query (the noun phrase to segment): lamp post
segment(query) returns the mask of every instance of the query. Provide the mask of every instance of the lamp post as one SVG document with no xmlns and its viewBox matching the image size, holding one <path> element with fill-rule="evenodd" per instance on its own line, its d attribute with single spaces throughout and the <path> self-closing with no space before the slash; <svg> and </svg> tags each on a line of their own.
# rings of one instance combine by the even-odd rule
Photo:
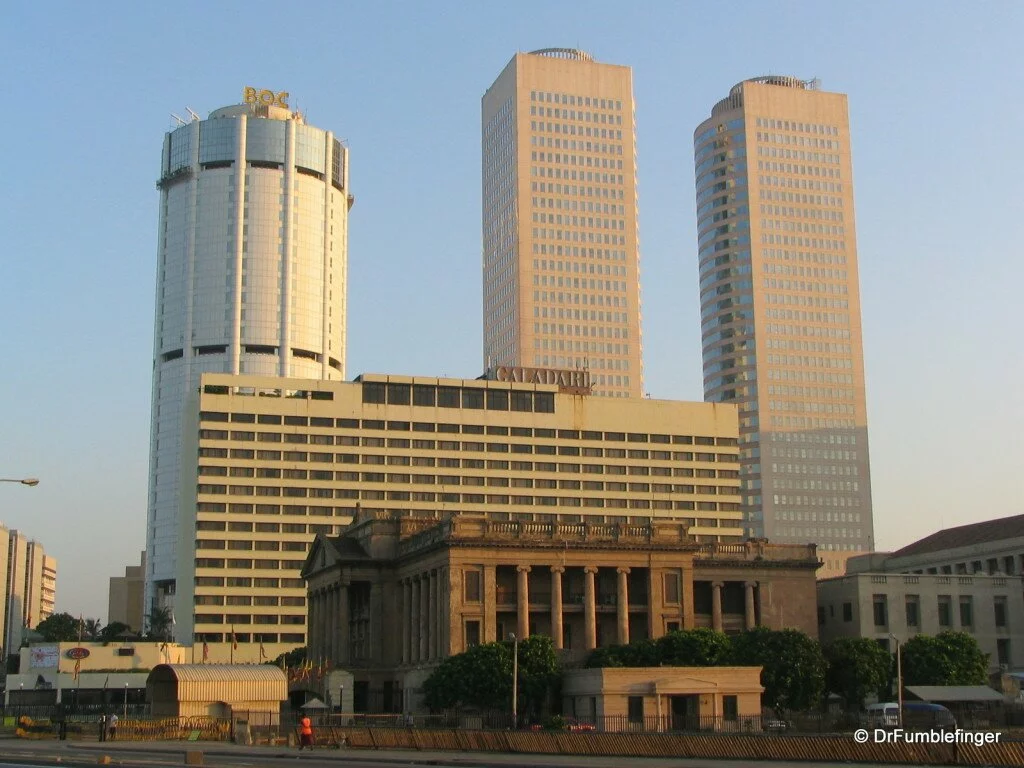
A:
<svg viewBox="0 0 1024 768">
<path fill-rule="evenodd" d="M 898 725 L 902 730 L 903 724 L 903 694 L 902 673 L 901 660 L 900 643 L 898 639 L 894 634 L 890 633 L 890 638 L 895 642 L 897 666 L 897 683 L 898 705 Z"/>
<path fill-rule="evenodd" d="M 126 682 L 125 685 L 124 708 L 124 712 L 123 716 L 125 720 L 127 719 L 128 697 L 129 682 Z"/>
<path fill-rule="evenodd" d="M 513 724 L 514 730 L 518 728 L 517 706 L 518 692 L 518 639 L 515 633 L 510 633 L 509 638 L 513 643 L 514 648 L 513 667 L 513 676 L 512 707 Z"/>
<path fill-rule="evenodd" d="M 6 482 L 17 483 L 28 486 L 33 487 L 39 484 L 39 479 L 35 478 L 25 478 L 21 479 L 15 478 L 0 478 L 0 482 Z"/>
</svg>

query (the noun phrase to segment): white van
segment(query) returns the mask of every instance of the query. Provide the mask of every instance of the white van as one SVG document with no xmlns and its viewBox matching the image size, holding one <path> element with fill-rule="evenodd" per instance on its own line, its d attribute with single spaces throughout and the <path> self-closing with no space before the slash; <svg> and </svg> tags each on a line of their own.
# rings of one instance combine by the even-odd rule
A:
<svg viewBox="0 0 1024 768">
<path fill-rule="evenodd" d="M 873 704 L 867 707 L 866 722 L 866 727 L 879 728 L 896 728 L 899 724 L 899 704 L 890 702 Z"/>
</svg>

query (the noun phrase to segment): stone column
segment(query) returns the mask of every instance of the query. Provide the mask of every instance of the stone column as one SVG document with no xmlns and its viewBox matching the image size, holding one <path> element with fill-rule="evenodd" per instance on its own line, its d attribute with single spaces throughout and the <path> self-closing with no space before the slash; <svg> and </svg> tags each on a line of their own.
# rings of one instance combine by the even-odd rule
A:
<svg viewBox="0 0 1024 768">
<path fill-rule="evenodd" d="M 483 642 L 496 642 L 504 639 L 497 637 L 496 598 L 496 571 L 494 565 L 484 565 L 483 599 L 484 605 L 484 629 Z"/>
<path fill-rule="evenodd" d="M 412 591 L 411 582 L 407 579 L 403 579 L 401 583 L 402 607 L 401 611 L 402 651 L 402 664 L 409 664 L 411 660 L 412 618 Z"/>
<path fill-rule="evenodd" d="M 307 620 L 308 624 L 307 630 L 309 646 L 309 651 L 308 658 L 314 662 L 319 651 L 320 632 L 319 623 L 319 616 L 320 610 L 319 597 L 319 590 L 315 590 L 310 593 L 310 607 Z"/>
<path fill-rule="evenodd" d="M 414 664 L 420 660 L 420 581 L 418 575 L 410 578 L 411 584 L 410 636 L 411 651 L 410 656 L 410 663 Z"/>
<path fill-rule="evenodd" d="M 419 638 L 419 657 L 420 661 L 424 661 L 428 660 L 429 644 L 429 575 L 425 573 L 420 575 Z"/>
<path fill-rule="evenodd" d="M 724 584 L 716 581 L 712 583 L 712 628 L 716 631 L 723 631 L 721 592 Z"/>
<path fill-rule="evenodd" d="M 428 659 L 432 660 L 436 658 L 437 654 L 438 609 L 437 591 L 438 583 L 436 568 L 428 573 L 428 606 Z"/>
<path fill-rule="evenodd" d="M 749 630 L 756 627 L 755 596 L 754 590 L 758 583 L 753 581 L 749 581 L 745 583 L 745 628 Z"/>
<path fill-rule="evenodd" d="M 584 571 L 584 613 L 585 635 L 585 649 L 592 650 L 597 646 L 596 625 L 596 595 L 595 578 L 598 568 L 593 566 L 585 566 Z"/>
<path fill-rule="evenodd" d="M 340 627 L 342 617 L 340 607 L 341 595 L 343 588 L 339 582 L 333 590 L 332 597 L 332 610 L 331 631 L 329 641 L 330 650 L 329 655 L 331 666 L 338 666 L 340 659 L 340 648 L 339 646 L 341 634 Z"/>
<path fill-rule="evenodd" d="M 517 589 L 516 593 L 517 601 L 517 635 L 520 640 L 525 640 L 529 635 L 529 590 L 528 579 L 531 568 L 530 566 L 520 565 L 517 568 Z"/>
<path fill-rule="evenodd" d="M 562 575 L 566 569 L 562 566 L 554 566 L 550 567 L 551 575 L 551 625 L 554 648 L 562 651 L 564 638 L 563 625 Z"/>
<path fill-rule="evenodd" d="M 618 567 L 617 572 L 617 640 L 620 645 L 625 645 L 629 643 L 629 612 L 628 589 L 628 575 L 631 569 L 627 567 Z"/>
<path fill-rule="evenodd" d="M 335 660 L 335 665 L 343 665 L 351 663 L 350 636 L 351 638 L 349 599 L 349 584 L 341 582 L 338 592 L 338 618 L 336 625 L 338 654 Z"/>
</svg>

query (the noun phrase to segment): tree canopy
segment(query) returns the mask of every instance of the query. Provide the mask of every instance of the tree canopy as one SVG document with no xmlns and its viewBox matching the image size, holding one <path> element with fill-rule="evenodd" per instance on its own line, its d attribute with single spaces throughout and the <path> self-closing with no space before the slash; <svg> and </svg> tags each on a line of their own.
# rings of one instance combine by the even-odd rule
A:
<svg viewBox="0 0 1024 768">
<path fill-rule="evenodd" d="M 885 649 L 872 639 L 851 637 L 837 639 L 824 646 L 823 651 L 827 666 L 826 675 L 826 690 L 842 697 L 848 710 L 859 710 L 868 693 L 877 693 L 881 699 L 885 693 L 889 683 L 893 657 Z"/>
<path fill-rule="evenodd" d="M 901 646 L 904 685 L 983 685 L 987 683 L 988 655 L 982 652 L 973 636 L 964 632 L 944 631 L 935 636 L 916 635 Z"/>
<path fill-rule="evenodd" d="M 819 705 L 824 690 L 825 678 L 825 662 L 819 643 L 802 632 L 793 629 L 773 630 L 763 627 L 758 627 L 732 637 L 732 664 L 744 666 L 763 666 L 761 681 L 765 689 L 762 698 L 764 704 L 777 711 L 787 710 L 800 711 Z"/>
<path fill-rule="evenodd" d="M 461 707 L 484 709 L 511 709 L 513 662 L 513 643 L 504 642 L 477 645 L 463 653 L 445 659 L 423 684 L 426 705 L 434 710 Z M 551 639 L 542 635 L 534 635 L 519 642 L 519 698 L 524 712 L 539 712 L 546 698 L 559 679 L 559 667 Z"/>
<path fill-rule="evenodd" d="M 46 642 L 73 642 L 78 640 L 81 633 L 84 639 L 84 628 L 79 618 L 73 617 L 70 613 L 62 612 L 53 614 L 37 624 L 35 630 Z"/>
</svg>

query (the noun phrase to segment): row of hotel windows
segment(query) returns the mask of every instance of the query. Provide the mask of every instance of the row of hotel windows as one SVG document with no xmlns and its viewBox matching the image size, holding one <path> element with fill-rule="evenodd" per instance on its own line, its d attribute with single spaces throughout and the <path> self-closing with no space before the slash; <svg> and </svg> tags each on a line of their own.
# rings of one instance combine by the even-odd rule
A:
<svg viewBox="0 0 1024 768">
<path fill-rule="evenodd" d="M 348 435 L 263 432 L 211 429 L 200 429 L 200 438 L 204 440 L 228 440 L 250 442 L 353 446 L 423 450 L 464 451 L 572 456 L 649 459 L 668 461 L 730 462 L 736 459 L 735 454 L 704 452 L 603 448 L 591 446 L 505 443 L 470 441 L 372 437 Z M 361 463 L 353 454 L 338 453 L 337 463 Z M 317 460 L 330 462 L 332 454 L 317 455 Z M 255 457 L 280 460 L 280 455 L 275 456 L 269 455 Z M 719 446 L 726 445 L 722 440 L 732 440 L 735 444 L 735 439 L 720 438 Z M 385 463 L 371 459 L 362 463 Z M 285 460 L 306 460 L 286 456 Z M 254 458 L 240 453 L 238 458 Z M 502 427 L 488 429 L 508 429 Z"/>
<path fill-rule="evenodd" d="M 234 449 L 202 446 L 198 455 L 205 458 L 232 458 L 267 461 L 310 462 L 324 463 L 417 466 L 436 466 L 432 457 L 407 457 L 370 454 Z M 625 457 L 626 451 L 622 449 L 579 448 L 574 446 L 511 444 L 496 443 L 420 440 L 411 440 L 411 449 L 453 451 L 462 451 L 549 455 L 559 455 L 600 457 L 603 449 L 608 458 Z M 529 462 L 513 462 L 512 469 L 518 471 L 567 472 L 602 474 L 613 474 L 694 476 L 693 471 L 687 468 L 649 467 L 645 465 L 613 465 L 537 462 L 535 467 Z M 734 463 L 738 460 L 737 454 L 718 454 L 706 452 L 631 451 L 630 458 L 662 460 Z M 205 440 L 227 440 L 227 430 L 202 429 L 199 436 Z M 488 460 L 486 467 L 490 469 L 510 469 L 506 460 Z M 485 468 L 484 459 L 463 460 L 462 467 Z M 231 432 L 232 438 L 238 440 L 251 440 L 247 433 Z M 439 466 L 456 467 L 455 459 L 440 459 Z M 388 440 L 388 447 L 409 449 L 409 445 L 394 445 L 399 441 Z M 326 474 L 313 479 L 329 479 Z M 281 442 L 271 438 L 263 442 Z M 384 447 L 383 442 L 374 447 Z M 720 473 L 721 478 L 730 476 Z"/>
<path fill-rule="evenodd" d="M 544 496 L 442 493 L 438 494 L 388 490 L 377 490 L 337 489 L 333 497 L 364 500 L 381 500 L 475 504 L 562 507 L 719 511 L 739 511 L 739 504 L 724 502 L 705 502 L 636 499 Z M 228 495 L 229 486 L 200 484 L 198 488 L 199 493 L 211 495 Z M 256 491 L 267 490 L 271 492 L 254 494 L 265 497 L 281 496 L 281 488 L 266 488 L 257 487 Z M 247 486 L 232 486 L 229 493 L 237 495 L 251 495 Z M 647 484 L 631 484 L 631 492 L 652 492 L 648 490 L 640 490 Z M 331 508 L 310 507 L 310 514 L 317 514 L 314 510 L 323 509 L 325 515 Z M 733 496 L 738 493 L 738 489 L 726 489 L 726 495 Z M 334 514 L 351 514 L 352 510 L 336 510 Z M 305 497 L 297 494 L 284 493 L 285 496 Z M 306 491 L 286 487 L 285 491 Z M 384 482 L 382 473 L 375 482 Z M 329 493 L 331 489 L 311 489 Z M 278 512 L 258 512 L 274 514 Z"/>
<path fill-rule="evenodd" d="M 230 641 L 232 634 L 238 643 L 258 642 L 263 643 L 278 643 L 296 645 L 305 645 L 305 633 L 271 633 L 259 632 L 251 634 L 247 632 L 228 633 L 220 632 L 195 632 L 192 639 L 196 643 L 208 642 L 213 643 L 225 642 L 225 638 Z"/>
<path fill-rule="evenodd" d="M 196 557 L 195 561 L 195 568 L 243 570 L 296 570 L 300 570 L 305 560 L 252 559 L 230 558 L 212 558 Z"/>
<path fill-rule="evenodd" d="M 644 443 L 733 446 L 737 445 L 737 438 L 658 434 L 555 429 L 419 422 L 412 422 L 320 417 L 290 416 L 214 411 L 202 411 L 199 418 L 203 421 L 270 424 L 275 425 L 325 427 L 402 431 L 501 435 L 546 438 L 596 440 Z M 363 384 L 364 402 L 384 403 L 382 392 L 386 392 L 387 404 L 409 405 L 409 384 L 380 384 L 367 382 Z M 489 410 L 508 410 L 501 407 L 502 402 L 508 403 L 509 391 L 499 390 L 466 389 L 461 392 L 487 393 L 486 405 Z M 411 404 L 419 406 L 434 406 L 435 402 L 431 394 L 432 386 L 414 385 Z M 459 407 L 456 393 L 454 400 L 449 400 L 451 393 L 447 391 L 444 395 L 447 405 L 436 402 L 440 407 Z M 459 391 L 458 387 L 440 387 L 440 389 Z M 207 385 L 209 394 L 212 386 Z"/>
<path fill-rule="evenodd" d="M 200 477 L 233 477 L 276 479 L 307 479 L 321 481 L 355 482 L 360 480 L 372 482 L 383 482 L 383 473 L 321 470 L 285 469 L 265 467 L 230 467 L 202 465 L 197 469 Z M 582 465 L 583 474 L 602 474 L 639 476 L 716 478 L 716 471 L 703 469 L 636 466 L 626 468 L 616 465 Z M 501 476 L 488 478 L 473 475 L 389 474 L 386 481 L 422 484 L 435 484 L 508 486 L 509 478 Z M 364 456 L 364 464 L 396 466 L 435 466 L 434 459 L 429 457 L 390 456 L 385 463 L 382 456 Z M 532 462 L 498 462 L 487 462 L 487 467 L 481 460 L 479 465 L 471 468 L 521 472 L 535 472 Z M 535 471 L 580 474 L 580 465 L 537 462 Z M 512 478 L 512 486 L 554 488 L 556 481 L 548 478 Z M 627 490 L 624 483 L 596 481 L 583 481 L 583 489 L 600 490 L 607 486 L 609 490 Z M 652 487 L 657 492 L 693 493 L 694 485 L 660 485 L 656 483 Z M 738 470 L 717 470 L 717 477 L 721 479 L 739 479 Z M 558 487 L 580 489 L 580 480 L 558 480 Z M 440 459 L 441 467 L 459 468 L 458 459 Z M 304 489 L 285 488 L 285 495 L 297 496 L 305 495 Z M 630 490 L 647 490 L 647 483 L 632 483 Z M 275 492 L 254 494 L 251 490 L 240 492 L 244 495 L 281 495 Z M 331 489 L 311 488 L 309 495 L 329 498 L 330 494 L 316 494 L 312 491 Z M 703 490 L 719 486 L 697 485 L 697 493 L 712 492 Z M 468 460 L 463 460 L 462 468 L 468 468 Z"/>
<path fill-rule="evenodd" d="M 593 112 L 558 109 L 530 106 L 530 115 L 536 117 L 543 117 L 581 122 L 589 122 L 616 125 L 622 125 L 622 115 L 609 115 Z"/>
</svg>

